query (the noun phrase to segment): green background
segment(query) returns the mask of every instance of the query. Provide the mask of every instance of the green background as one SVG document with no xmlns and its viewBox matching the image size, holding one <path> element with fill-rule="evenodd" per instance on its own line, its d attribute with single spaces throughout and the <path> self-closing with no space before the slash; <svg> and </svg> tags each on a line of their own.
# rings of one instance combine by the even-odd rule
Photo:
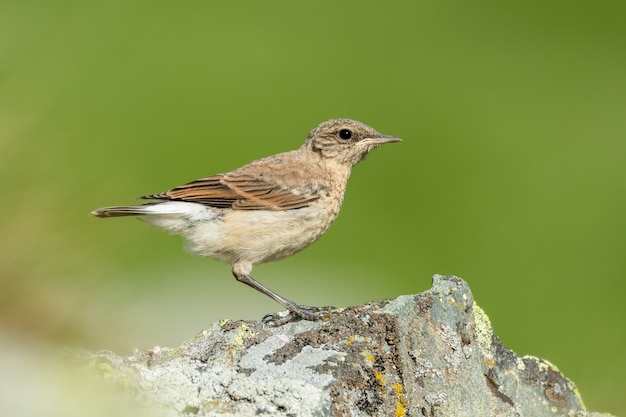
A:
<svg viewBox="0 0 626 417">
<path fill-rule="evenodd" d="M 0 1 L 0 254 L 0 333 L 6 337 L 128 352 L 134 347 L 175 346 L 219 318 L 255 319 L 280 307 L 232 279 L 228 266 L 186 254 L 178 237 L 169 237 L 132 219 L 100 220 L 87 214 L 100 206 L 135 203 L 136 196 L 163 191 L 193 179 L 233 169 L 256 158 L 299 147 L 312 127 L 331 117 L 351 117 L 404 140 L 377 150 L 353 171 L 342 212 L 330 231 L 309 249 L 287 260 L 257 267 L 253 276 L 281 294 L 302 304 L 346 306 L 429 289 L 432 274 L 455 274 L 467 280 L 505 345 L 517 352 L 549 359 L 577 384 L 589 409 L 626 415 L 626 375 L 624 295 L 626 268 L 626 9 L 623 2 L 528 1 L 524 2 L 408 1 L 390 3 L 334 1 L 216 2 L 36 1 Z"/>
</svg>

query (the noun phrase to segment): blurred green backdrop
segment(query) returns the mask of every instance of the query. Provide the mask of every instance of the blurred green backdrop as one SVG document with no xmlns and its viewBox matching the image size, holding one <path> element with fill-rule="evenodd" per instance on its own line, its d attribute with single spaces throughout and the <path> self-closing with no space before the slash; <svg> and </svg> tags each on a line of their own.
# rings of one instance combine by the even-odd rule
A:
<svg viewBox="0 0 626 417">
<path fill-rule="evenodd" d="M 256 158 L 299 147 L 309 130 L 328 117 L 352 117 L 405 141 L 377 150 L 354 170 L 340 218 L 319 242 L 293 258 L 255 268 L 255 277 L 284 296 L 301 303 L 344 306 L 426 290 L 434 273 L 459 275 L 467 280 L 505 345 L 519 353 L 547 358 L 577 384 L 589 409 L 625 414 L 626 332 L 623 297 L 626 281 L 626 7 L 623 2 L 552 2 L 378 1 L 174 2 L 1 1 L 0 6 L 0 174 L 3 190 L 0 218 L 0 323 L 3 335 L 125 352 L 155 344 L 175 346 L 218 318 L 257 318 L 280 307 L 232 279 L 228 266 L 186 255 L 179 240 L 131 219 L 102 220 L 89 217 L 88 212 L 100 206 L 133 203 L 135 196 L 162 191 L 196 178 L 233 169 Z"/>
</svg>

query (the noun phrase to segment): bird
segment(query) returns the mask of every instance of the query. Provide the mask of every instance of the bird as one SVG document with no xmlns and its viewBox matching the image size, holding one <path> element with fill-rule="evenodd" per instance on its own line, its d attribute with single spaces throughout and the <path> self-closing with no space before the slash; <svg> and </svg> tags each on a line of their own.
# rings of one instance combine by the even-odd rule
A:
<svg viewBox="0 0 626 417">
<path fill-rule="evenodd" d="M 352 168 L 366 157 L 371 150 L 387 143 L 400 142 L 401 138 L 381 134 L 373 128 L 358 121 L 344 118 L 335 118 L 323 122 L 312 130 L 298 149 L 259 159 L 232 171 L 199 179 L 164 192 L 138 197 L 152 201 L 138 205 L 105 207 L 92 211 L 92 215 L 100 218 L 134 216 L 147 223 L 183 237 L 189 252 L 229 264 L 236 279 L 271 298 L 285 308 L 287 312 L 265 315 L 263 322 L 273 325 L 281 325 L 287 322 L 302 319 L 312 321 L 327 318 L 334 307 L 311 307 L 294 303 L 271 290 L 252 277 L 251 272 L 254 265 L 286 258 L 306 248 L 323 235 L 337 217 L 341 207 Z"/>
</svg>

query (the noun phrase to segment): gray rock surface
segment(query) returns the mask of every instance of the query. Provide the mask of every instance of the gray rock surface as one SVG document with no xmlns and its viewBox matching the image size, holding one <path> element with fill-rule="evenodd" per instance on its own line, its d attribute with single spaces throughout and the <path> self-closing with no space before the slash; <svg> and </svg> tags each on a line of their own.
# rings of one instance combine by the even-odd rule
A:
<svg viewBox="0 0 626 417">
<path fill-rule="evenodd" d="M 136 351 L 130 356 L 122 357 L 110 352 L 84 353 L 82 358 L 92 376 L 121 388 L 158 416 L 523 416 L 540 416 L 599 417 L 608 415 L 586 411 L 575 385 L 546 360 L 528 356 L 520 357 L 502 345 L 494 333 L 488 318 L 476 303 L 466 282 L 453 276 L 434 276 L 432 289 L 419 294 L 349 308 L 327 321 L 290 323 L 278 328 L 266 328 L 259 322 L 226 320 L 216 323 L 179 347 Z"/>
</svg>

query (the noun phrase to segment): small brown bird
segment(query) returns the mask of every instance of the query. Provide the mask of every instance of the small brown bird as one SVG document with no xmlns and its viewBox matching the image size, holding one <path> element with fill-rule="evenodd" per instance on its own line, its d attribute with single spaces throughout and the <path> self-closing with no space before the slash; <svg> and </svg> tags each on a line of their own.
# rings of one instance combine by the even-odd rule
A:
<svg viewBox="0 0 626 417">
<path fill-rule="evenodd" d="M 264 320 L 277 325 L 295 319 L 318 320 L 326 316 L 331 307 L 316 308 L 298 305 L 282 297 L 258 282 L 250 275 L 253 265 L 281 259 L 294 254 L 309 246 L 325 232 L 337 216 L 343 200 L 347 182 L 353 166 L 365 158 L 371 150 L 383 144 L 401 141 L 396 137 L 383 135 L 367 125 L 348 119 L 332 119 L 322 123 L 310 132 L 305 142 L 299 149 L 259 159 L 233 171 L 197 180 L 162 193 L 140 197 L 157 201 L 135 206 L 118 206 L 101 208 L 90 213 L 98 217 L 138 216 L 147 223 L 185 237 L 189 252 L 231 264 L 232 272 L 236 279 L 272 298 L 290 311 L 286 316 L 268 315 Z"/>
</svg>

